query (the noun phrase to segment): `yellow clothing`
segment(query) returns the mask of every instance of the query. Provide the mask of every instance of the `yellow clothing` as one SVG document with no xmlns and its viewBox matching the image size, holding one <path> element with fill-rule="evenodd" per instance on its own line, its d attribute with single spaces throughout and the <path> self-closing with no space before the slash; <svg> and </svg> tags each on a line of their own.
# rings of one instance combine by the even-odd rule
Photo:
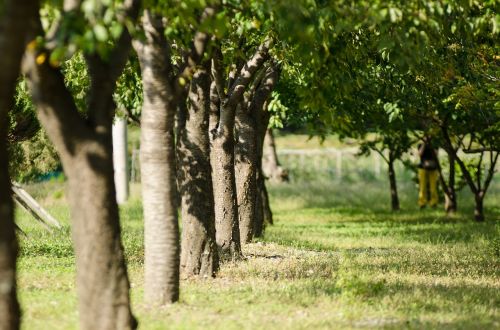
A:
<svg viewBox="0 0 500 330">
<path fill-rule="evenodd" d="M 428 185 L 430 192 L 430 198 L 429 205 L 433 206 L 437 205 L 438 201 L 437 183 L 438 175 L 438 170 L 429 170 L 420 168 L 418 169 L 419 185 L 419 198 L 418 202 L 420 207 L 427 205 L 428 189 Z"/>
</svg>

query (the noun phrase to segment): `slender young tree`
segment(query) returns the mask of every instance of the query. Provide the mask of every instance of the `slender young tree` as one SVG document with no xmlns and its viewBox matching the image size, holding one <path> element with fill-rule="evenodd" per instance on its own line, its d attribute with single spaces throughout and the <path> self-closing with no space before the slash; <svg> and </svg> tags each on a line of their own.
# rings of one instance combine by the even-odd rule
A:
<svg viewBox="0 0 500 330">
<path fill-rule="evenodd" d="M 67 33 L 75 32 L 61 28 L 67 20 L 84 19 L 80 1 L 65 1 L 60 21 L 45 34 L 39 20 L 36 34 L 43 36 L 47 42 L 37 45 L 28 51 L 24 60 L 23 67 L 40 120 L 57 150 L 68 178 L 68 194 L 72 219 L 72 231 L 76 260 L 80 323 L 81 329 L 136 329 L 137 323 L 131 312 L 129 292 L 130 287 L 124 257 L 118 211 L 115 195 L 112 152 L 112 125 L 115 109 L 113 94 L 115 84 L 127 61 L 131 44 L 131 37 L 127 29 L 123 29 L 110 46 L 99 31 L 95 36 L 101 50 L 107 49 L 108 53 L 97 53 L 85 48 L 83 52 L 90 79 L 90 84 L 85 108 L 87 116 L 82 116 L 70 91 L 66 86 L 63 73 L 54 56 L 57 47 L 65 47 L 58 42 L 69 40 Z M 116 12 L 116 19 L 119 24 L 124 24 L 126 20 L 134 20 L 138 14 L 140 1 L 125 1 L 122 10 Z M 102 15 L 107 6 L 101 6 L 86 14 Z"/>
<path fill-rule="evenodd" d="M 38 9 L 38 0 L 30 0 L 19 2 L 9 0 L 3 2 L 0 6 L 0 51 L 3 55 L 0 59 L 0 189 L 0 323 L 0 329 L 18 329 L 20 325 L 20 309 L 16 289 L 16 262 L 18 250 L 14 220 L 14 207 L 11 195 L 11 185 L 9 173 L 9 162 L 7 148 L 7 136 L 9 128 L 8 113 L 12 106 L 16 81 L 19 76 L 21 60 L 26 44 L 28 32 L 33 29 Z"/>
</svg>

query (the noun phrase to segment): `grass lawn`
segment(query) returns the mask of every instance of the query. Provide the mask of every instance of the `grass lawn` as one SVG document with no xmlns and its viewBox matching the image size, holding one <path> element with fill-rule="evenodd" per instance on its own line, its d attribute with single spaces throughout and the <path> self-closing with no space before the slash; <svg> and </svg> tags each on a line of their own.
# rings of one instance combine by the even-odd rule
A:
<svg viewBox="0 0 500 330">
<path fill-rule="evenodd" d="M 389 203 L 388 188 L 384 178 L 347 177 L 343 183 L 328 179 L 312 181 L 304 179 L 287 184 L 271 185 L 270 191 L 275 224 L 267 228 L 265 238 L 244 247 L 246 260 L 222 265 L 217 279 L 191 279 L 182 281 L 181 301 L 177 304 L 154 310 L 143 303 L 143 228 L 139 186 L 132 186 L 132 199 L 121 209 L 123 235 L 132 287 L 133 309 L 142 329 L 328 329 L 334 328 L 485 329 L 500 328 L 500 180 L 494 182 L 485 202 L 487 222 L 480 224 L 472 222 L 472 199 L 466 188 L 459 196 L 460 213 L 452 218 L 445 217 L 441 209 L 419 210 L 416 205 L 416 186 L 406 179 L 399 183 L 402 211 L 395 213 L 388 211 Z M 23 310 L 23 329 L 75 329 L 78 323 L 74 260 L 69 227 L 69 212 L 65 203 L 63 186 L 59 181 L 29 186 L 28 190 L 57 218 L 65 224 L 61 231 L 47 232 L 23 211 L 18 211 L 18 223 L 28 236 L 21 236 L 21 250 L 19 262 L 19 292 Z M 278 137 L 279 147 L 304 148 L 317 147 L 319 141 L 293 137 Z M 337 147 L 338 141 L 331 137 L 324 145 Z"/>
</svg>

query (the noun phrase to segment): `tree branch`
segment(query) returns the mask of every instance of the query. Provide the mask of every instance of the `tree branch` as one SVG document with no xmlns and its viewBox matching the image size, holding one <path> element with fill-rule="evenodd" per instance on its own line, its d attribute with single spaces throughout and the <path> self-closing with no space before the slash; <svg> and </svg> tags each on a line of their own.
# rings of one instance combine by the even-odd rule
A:
<svg viewBox="0 0 500 330">
<path fill-rule="evenodd" d="M 206 32 L 197 31 L 194 36 L 192 45 L 190 50 L 184 57 L 184 59 L 180 67 L 179 72 L 175 78 L 175 90 L 176 94 L 183 99 L 184 99 L 187 92 L 185 86 L 187 82 L 191 80 L 191 78 L 195 71 L 197 66 L 201 64 L 208 44 L 210 40 L 210 36 Z M 200 18 L 200 24 L 209 19 L 215 15 L 215 9 L 211 7 L 206 7 L 203 12 Z"/>
<path fill-rule="evenodd" d="M 223 56 L 219 45 L 218 44 L 214 52 L 213 52 L 211 69 L 212 79 L 215 85 L 215 89 L 219 95 L 219 99 L 226 99 L 226 94 L 224 90 L 224 76 L 222 66 L 223 60 Z"/>
<path fill-rule="evenodd" d="M 108 59 L 103 59 L 97 53 L 85 55 L 91 81 L 88 99 L 88 118 L 91 125 L 97 132 L 108 133 L 115 109 L 115 105 L 112 96 L 116 86 L 116 82 L 126 65 L 131 47 L 132 38 L 127 28 L 124 28 L 122 33 L 116 43 Z M 139 14 L 141 0 L 127 0 L 124 5 L 123 12 L 118 18 L 121 24 L 125 24 L 126 19 L 136 20 Z"/>
<path fill-rule="evenodd" d="M 219 94 L 217 90 L 216 82 L 212 81 L 210 89 L 210 120 L 209 118 L 210 127 L 209 132 L 214 133 L 211 131 L 217 130 L 217 128 L 220 118 L 220 101 Z"/>
<path fill-rule="evenodd" d="M 258 48 L 255 53 L 249 61 L 244 65 L 235 81 L 229 90 L 227 100 L 225 101 L 226 105 L 224 106 L 234 107 L 240 102 L 242 97 L 245 90 L 252 80 L 254 74 L 263 64 L 267 59 L 269 55 L 268 51 L 271 44 L 271 39 L 266 39 Z"/>
<path fill-rule="evenodd" d="M 447 130 L 446 126 L 441 126 L 441 131 L 443 135 L 445 142 L 448 146 L 449 150 L 453 152 L 455 160 L 457 161 L 464 177 L 471 190 L 474 194 L 478 194 L 478 188 L 475 186 L 474 181 L 470 174 L 470 173 L 465 165 L 462 160 L 458 157 L 457 153 L 454 148 Z"/>
<path fill-rule="evenodd" d="M 272 91 L 278 80 L 279 76 L 279 70 L 276 64 L 272 62 L 272 65 L 267 68 L 261 81 L 253 97 L 249 107 L 249 112 L 253 115 L 257 116 L 261 115 L 257 113 L 259 110 L 264 111 L 264 106 L 267 101 L 271 95 Z"/>
<path fill-rule="evenodd" d="M 126 117 L 128 122 L 135 125 L 140 126 L 140 117 L 135 115 L 128 109 L 123 109 L 124 113 L 125 111 Z"/>
<path fill-rule="evenodd" d="M 488 189 L 496 171 L 495 168 L 496 168 L 496 164 L 498 160 L 500 153 L 500 152 L 496 152 L 495 156 L 493 151 L 490 154 L 490 164 L 487 177 L 486 178 L 483 189 L 484 193 L 486 193 Z"/>
<path fill-rule="evenodd" d="M 64 163 L 64 155 L 74 155 L 80 142 L 88 139 L 91 132 L 80 115 L 71 94 L 66 87 L 64 81 L 64 77 L 59 69 L 54 68 L 46 61 L 42 64 L 36 63 L 36 58 L 40 56 L 40 52 L 33 49 L 28 49 L 23 60 L 23 71 L 27 79 L 33 101 L 37 108 L 38 117 L 47 131 L 58 150 L 64 150 L 67 152 L 61 152 L 61 157 Z M 34 35 L 38 35 L 42 32 L 41 24 L 39 24 L 39 31 Z"/>
<path fill-rule="evenodd" d="M 492 147 L 489 148 L 487 147 L 483 148 L 470 149 L 462 149 L 463 152 L 467 154 L 479 153 L 488 152 L 500 152 L 500 150 L 497 149 Z"/>
</svg>

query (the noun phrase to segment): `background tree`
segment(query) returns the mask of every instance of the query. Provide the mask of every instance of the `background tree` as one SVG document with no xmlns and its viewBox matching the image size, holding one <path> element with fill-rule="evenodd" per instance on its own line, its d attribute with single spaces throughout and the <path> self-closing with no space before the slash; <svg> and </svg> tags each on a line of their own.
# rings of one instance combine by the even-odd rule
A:
<svg viewBox="0 0 500 330">
<path fill-rule="evenodd" d="M 425 61 L 414 65 L 413 75 L 415 79 L 418 93 L 422 94 L 422 111 L 417 115 L 425 124 L 427 130 L 433 131 L 440 141 L 448 156 L 450 166 L 448 183 L 442 178 L 442 182 L 447 199 L 447 210 L 451 212 L 456 208 L 455 177 L 455 161 L 458 165 L 462 176 L 474 195 L 476 204 L 475 219 L 481 222 L 484 218 L 483 200 L 495 172 L 494 168 L 498 157 L 498 105 L 494 99 L 498 99 L 498 89 L 493 87 L 497 82 L 498 62 L 494 59 L 499 48 L 494 45 L 498 30 L 494 14 L 498 7 L 495 2 L 469 3 L 446 3 L 434 18 L 436 29 L 439 33 L 429 33 L 430 43 L 426 48 Z M 462 152 L 478 155 L 473 160 L 465 161 Z M 489 158 L 486 165 L 483 157 Z"/>
</svg>

